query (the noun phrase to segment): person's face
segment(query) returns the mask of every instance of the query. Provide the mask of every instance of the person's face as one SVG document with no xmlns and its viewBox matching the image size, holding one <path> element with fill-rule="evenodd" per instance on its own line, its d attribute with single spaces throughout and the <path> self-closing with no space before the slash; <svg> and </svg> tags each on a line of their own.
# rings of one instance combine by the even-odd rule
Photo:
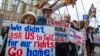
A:
<svg viewBox="0 0 100 56">
<path fill-rule="evenodd" d="M 67 22 L 70 22 L 70 16 L 64 16 L 64 20 Z"/>
<path fill-rule="evenodd" d="M 33 24 L 35 22 L 35 18 L 33 16 L 29 15 L 28 15 L 26 16 L 25 16 L 24 20 L 25 18 L 24 23 L 25 24 Z"/>
<path fill-rule="evenodd" d="M 49 11 L 45 11 L 44 15 L 45 19 L 50 18 L 51 14 L 51 12 Z"/>
</svg>

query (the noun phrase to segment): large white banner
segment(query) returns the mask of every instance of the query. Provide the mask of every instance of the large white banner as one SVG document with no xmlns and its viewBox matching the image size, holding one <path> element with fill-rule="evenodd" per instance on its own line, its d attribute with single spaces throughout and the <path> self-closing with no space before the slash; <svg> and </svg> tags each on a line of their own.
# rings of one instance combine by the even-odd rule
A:
<svg viewBox="0 0 100 56">
<path fill-rule="evenodd" d="M 55 56 L 55 37 L 54 30 L 55 32 L 54 27 L 47 26 L 31 25 L 21 24 L 15 23 L 11 23 L 10 26 L 10 30 L 8 36 L 6 50 L 5 56 Z"/>
</svg>

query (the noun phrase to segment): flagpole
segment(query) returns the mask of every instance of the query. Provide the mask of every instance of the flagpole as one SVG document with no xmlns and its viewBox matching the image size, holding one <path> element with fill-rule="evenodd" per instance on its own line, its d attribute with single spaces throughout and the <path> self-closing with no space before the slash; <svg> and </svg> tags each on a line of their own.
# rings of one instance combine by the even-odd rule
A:
<svg viewBox="0 0 100 56">
<path fill-rule="evenodd" d="M 63 20 L 62 16 L 59 9 L 58 8 L 59 15 L 60 13 L 61 20 Z"/>
<path fill-rule="evenodd" d="M 68 15 L 69 13 L 69 11 L 67 5 L 66 7 Z"/>
<path fill-rule="evenodd" d="M 80 27 L 79 18 L 77 6 L 75 3 L 76 9 L 76 10 L 78 22 L 79 26 L 78 24 L 78 27 L 80 31 Z"/>
<path fill-rule="evenodd" d="M 17 9 L 21 1 L 22 0 L 18 0 L 18 3 L 13 13 L 11 19 L 11 23 L 14 19 L 14 17 L 17 11 Z"/>
<path fill-rule="evenodd" d="M 84 6 L 83 1 L 81 0 L 82 5 L 85 15 L 86 13 Z"/>
</svg>

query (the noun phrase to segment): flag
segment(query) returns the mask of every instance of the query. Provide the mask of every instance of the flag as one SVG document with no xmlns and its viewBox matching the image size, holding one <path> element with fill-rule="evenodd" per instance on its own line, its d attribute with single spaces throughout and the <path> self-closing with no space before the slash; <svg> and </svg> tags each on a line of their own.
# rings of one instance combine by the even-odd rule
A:
<svg viewBox="0 0 100 56">
<path fill-rule="evenodd" d="M 95 9 L 94 4 L 92 4 L 89 10 L 88 14 L 88 18 L 92 18 L 92 17 L 96 18 L 96 7 Z"/>
</svg>

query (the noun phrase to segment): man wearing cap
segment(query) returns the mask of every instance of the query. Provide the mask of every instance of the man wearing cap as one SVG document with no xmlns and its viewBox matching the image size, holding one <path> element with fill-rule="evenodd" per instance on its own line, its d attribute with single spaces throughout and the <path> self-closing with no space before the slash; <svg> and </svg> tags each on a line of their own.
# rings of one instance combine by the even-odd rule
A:
<svg viewBox="0 0 100 56">
<path fill-rule="evenodd" d="M 56 56 L 71 56 L 70 53 L 70 48 L 72 47 L 69 47 L 69 43 L 67 42 L 61 42 L 63 43 L 56 42 Z M 64 15 L 64 20 L 60 20 L 61 22 L 70 23 L 70 15 L 68 14 L 66 15 Z"/>
<path fill-rule="evenodd" d="M 34 25 L 36 22 L 35 14 L 32 12 L 27 12 L 23 14 L 21 18 L 21 22 L 19 23 L 25 24 L 29 24 Z M 6 47 L 7 39 L 6 39 L 4 44 L 3 49 L 0 55 L 0 56 L 4 56 L 5 55 Z M 4 29 L 6 32 L 2 33 L 2 34 L 4 37 L 6 33 L 7 35 L 9 31 L 9 27 L 8 26 L 6 30 Z"/>
</svg>

